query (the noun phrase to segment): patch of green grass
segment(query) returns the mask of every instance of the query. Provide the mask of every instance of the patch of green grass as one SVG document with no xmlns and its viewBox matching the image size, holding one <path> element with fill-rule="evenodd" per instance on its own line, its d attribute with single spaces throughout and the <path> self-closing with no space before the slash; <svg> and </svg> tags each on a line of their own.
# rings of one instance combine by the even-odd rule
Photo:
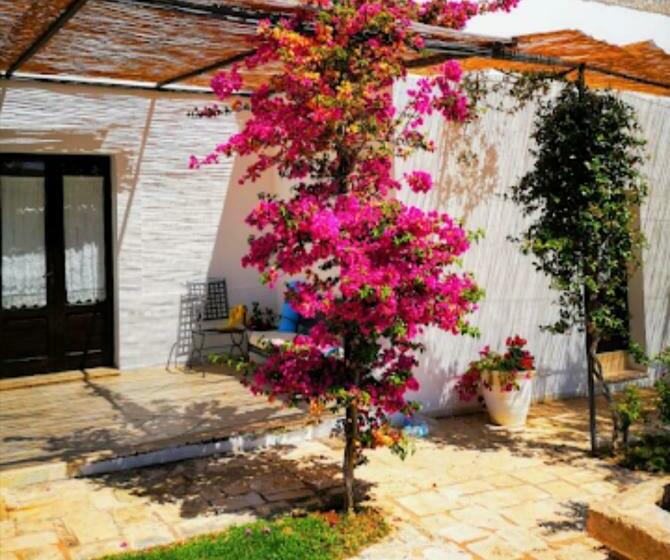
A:
<svg viewBox="0 0 670 560">
<path fill-rule="evenodd" d="M 303 517 L 285 517 L 269 521 L 264 520 L 231 528 L 221 533 L 200 537 L 172 546 L 155 548 L 150 550 L 107 557 L 114 560 L 270 560 L 340 560 L 354 555 L 367 546 L 380 540 L 389 533 L 390 528 L 379 513 L 372 510 L 349 516 L 340 515 L 334 512 L 310 514 Z"/>
</svg>

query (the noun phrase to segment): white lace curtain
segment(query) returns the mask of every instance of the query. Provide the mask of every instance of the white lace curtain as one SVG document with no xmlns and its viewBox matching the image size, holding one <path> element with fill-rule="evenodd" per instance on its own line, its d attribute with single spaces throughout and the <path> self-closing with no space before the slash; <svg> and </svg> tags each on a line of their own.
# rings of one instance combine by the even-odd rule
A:
<svg viewBox="0 0 670 560">
<path fill-rule="evenodd" d="M 44 177 L 0 176 L 2 219 L 2 307 L 6 309 L 29 307 L 29 308 L 46 306 L 46 286 L 45 227 L 44 215 L 45 207 Z"/>
<path fill-rule="evenodd" d="M 2 219 L 2 307 L 6 309 L 43 307 L 47 304 L 46 283 L 45 216 L 45 188 L 44 177 L 5 176 L 0 176 Z M 104 217 L 103 178 L 92 176 L 63 176 L 64 207 L 65 277 L 66 299 L 69 304 L 91 303 L 104 300 L 106 295 L 105 274 Z"/>
<path fill-rule="evenodd" d="M 103 178 L 94 176 L 63 176 L 64 211 L 65 261 L 65 278 L 67 302 L 72 304 L 96 302 L 105 300 L 105 267 Z"/>
</svg>

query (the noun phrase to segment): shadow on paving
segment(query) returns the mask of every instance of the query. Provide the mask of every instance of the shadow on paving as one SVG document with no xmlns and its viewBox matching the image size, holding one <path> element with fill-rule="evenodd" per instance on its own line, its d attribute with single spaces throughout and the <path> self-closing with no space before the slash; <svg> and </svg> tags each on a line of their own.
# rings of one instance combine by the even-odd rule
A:
<svg viewBox="0 0 670 560">
<path fill-rule="evenodd" d="M 204 393 L 199 400 L 184 403 L 179 395 L 191 396 L 187 387 L 177 387 L 172 398 L 158 397 L 143 401 L 134 398 L 131 392 L 112 389 L 110 381 L 97 382 L 87 378 L 79 385 L 88 400 L 83 406 L 81 397 L 72 407 L 70 416 L 65 426 L 50 411 L 44 412 L 49 418 L 53 416 L 53 423 L 46 422 L 42 429 L 27 427 L 3 431 L 2 444 L 14 452 L 0 458 L 0 468 L 12 468 L 56 460 L 68 461 L 84 457 L 89 454 L 129 454 L 174 445 L 204 441 L 246 429 L 251 432 L 258 426 L 267 424 L 270 429 L 273 423 L 282 425 L 303 415 L 302 411 L 287 412 L 261 402 L 237 405 L 220 402 Z M 232 385 L 236 391 L 246 393 L 233 375 L 224 375 L 232 380 L 220 389 L 225 392 Z M 170 377 L 161 383 L 169 387 Z M 197 398 L 199 388 L 193 390 Z M 200 378 L 199 374 L 194 374 L 196 380 Z"/>
<path fill-rule="evenodd" d="M 490 425 L 486 412 L 439 419 L 432 425 L 429 440 L 439 448 L 447 446 L 451 448 L 485 452 L 506 451 L 520 457 L 539 457 L 546 465 L 558 465 L 589 466 L 596 461 L 599 468 L 607 469 L 609 473 L 605 480 L 621 484 L 639 481 L 639 473 L 616 465 L 613 459 L 607 457 L 606 450 L 600 459 L 592 457 L 589 450 L 588 405 L 586 399 L 578 398 L 534 405 L 531 410 L 527 425 L 519 429 L 507 429 Z M 598 399 L 597 418 L 599 440 L 604 444 L 609 444 L 611 435 L 611 423 L 605 399 Z"/>
<path fill-rule="evenodd" d="M 244 510 L 253 509 L 265 516 L 286 512 L 297 508 L 327 510 L 340 508 L 342 504 L 342 481 L 340 465 L 325 455 L 311 455 L 296 459 L 290 458 L 291 447 L 282 447 L 252 453 L 196 459 L 172 464 L 99 476 L 92 480 L 101 486 L 128 491 L 133 495 L 160 504 L 174 504 L 179 506 L 180 515 L 186 519 L 203 515 L 229 513 Z M 368 498 L 372 485 L 359 480 L 357 484 L 358 500 L 364 501 Z"/>
</svg>

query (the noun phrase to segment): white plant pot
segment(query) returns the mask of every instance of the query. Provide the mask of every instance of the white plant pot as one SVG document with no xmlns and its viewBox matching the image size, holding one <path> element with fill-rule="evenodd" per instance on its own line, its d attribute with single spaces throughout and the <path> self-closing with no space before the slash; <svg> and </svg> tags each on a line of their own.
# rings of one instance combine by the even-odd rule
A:
<svg viewBox="0 0 670 560">
<path fill-rule="evenodd" d="M 496 424 L 503 426 L 516 427 L 525 425 L 532 397 L 532 382 L 535 371 L 523 372 L 518 378 L 519 390 L 501 391 L 499 373 L 498 371 L 485 372 L 491 379 L 491 390 L 481 385 L 481 391 L 491 420 Z M 530 372 L 530 378 L 525 377 Z"/>
</svg>

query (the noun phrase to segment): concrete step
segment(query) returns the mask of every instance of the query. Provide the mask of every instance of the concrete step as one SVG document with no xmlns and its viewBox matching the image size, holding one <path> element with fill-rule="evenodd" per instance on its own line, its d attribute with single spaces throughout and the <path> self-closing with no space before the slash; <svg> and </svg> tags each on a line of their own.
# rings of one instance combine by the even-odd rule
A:
<svg viewBox="0 0 670 560">
<path fill-rule="evenodd" d="M 62 383 L 92 380 L 96 380 L 109 377 L 116 377 L 120 375 L 120 370 L 114 368 L 100 367 L 83 370 L 76 370 L 26 376 L 4 379 L 0 379 L 0 391 L 6 391 Z"/>
<path fill-rule="evenodd" d="M 275 423 L 250 427 L 242 433 L 232 433 L 218 437 L 214 435 L 202 436 L 193 436 L 190 441 L 184 440 L 170 440 L 162 442 L 154 442 L 139 449 L 128 449 L 115 452 L 93 453 L 68 461 L 50 461 L 40 464 L 0 470 L 0 488 L 18 488 L 67 478 L 86 477 L 215 455 L 246 452 L 284 445 L 294 445 L 304 441 L 328 437 L 334 430 L 338 421 L 338 417 L 330 416 L 316 422 L 308 418 L 289 421 L 279 425 Z"/>
</svg>

